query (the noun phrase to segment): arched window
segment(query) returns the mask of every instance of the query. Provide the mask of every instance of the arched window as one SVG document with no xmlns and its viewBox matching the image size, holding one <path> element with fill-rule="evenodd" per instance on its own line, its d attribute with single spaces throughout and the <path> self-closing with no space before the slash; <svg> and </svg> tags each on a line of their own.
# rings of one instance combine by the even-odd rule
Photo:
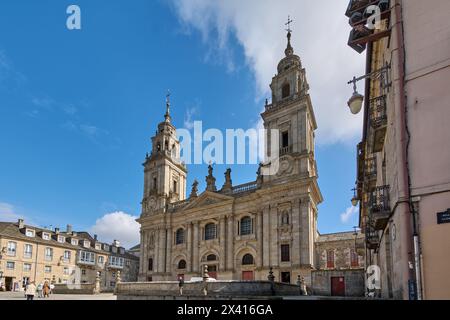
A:
<svg viewBox="0 0 450 320">
<path fill-rule="evenodd" d="M 286 212 L 285 211 L 282 215 L 282 225 L 289 225 L 289 214 Z"/>
<path fill-rule="evenodd" d="M 218 260 L 216 255 L 212 254 L 211 254 L 206 257 L 206 261 L 216 261 Z"/>
<path fill-rule="evenodd" d="M 217 239 L 216 238 L 216 226 L 214 223 L 210 223 L 205 226 L 204 236 L 205 240 Z"/>
<path fill-rule="evenodd" d="M 282 91 L 282 99 L 286 98 L 290 96 L 290 86 L 287 82 L 284 86 L 283 84 Z"/>
<path fill-rule="evenodd" d="M 254 263 L 254 259 L 252 255 L 250 254 L 245 254 L 242 259 L 242 265 L 253 265 Z"/>
<path fill-rule="evenodd" d="M 181 269 L 186 269 L 186 261 L 184 260 L 180 260 L 178 264 L 178 269 L 183 270 Z"/>
<path fill-rule="evenodd" d="M 249 217 L 245 217 L 241 219 L 240 224 L 240 235 L 248 235 L 252 234 L 252 219 Z"/>
<path fill-rule="evenodd" d="M 176 242 L 177 246 L 179 244 L 183 244 L 185 241 L 185 234 L 184 229 L 181 228 L 176 231 Z"/>
</svg>

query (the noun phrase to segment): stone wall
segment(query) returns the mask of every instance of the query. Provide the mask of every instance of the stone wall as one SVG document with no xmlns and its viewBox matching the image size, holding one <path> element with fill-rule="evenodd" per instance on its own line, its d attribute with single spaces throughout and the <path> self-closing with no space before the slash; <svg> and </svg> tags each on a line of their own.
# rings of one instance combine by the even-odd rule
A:
<svg viewBox="0 0 450 320">
<path fill-rule="evenodd" d="M 359 270 L 324 270 L 312 271 L 312 286 L 314 295 L 323 296 L 328 296 L 332 295 L 331 282 L 331 277 L 343 277 L 345 282 L 345 296 L 352 297 L 360 297 L 364 296 L 365 292 L 365 277 L 364 268 Z"/>
<path fill-rule="evenodd" d="M 187 299 L 192 298 L 213 298 L 218 299 L 270 297 L 281 296 L 296 296 L 300 295 L 300 290 L 299 286 L 266 281 L 247 281 L 243 282 L 237 281 L 219 281 L 215 282 L 207 282 L 207 287 L 208 295 L 205 297 L 203 290 L 205 284 L 201 282 L 195 283 L 185 283 L 183 287 L 183 298 Z M 116 294 L 119 300 L 165 299 L 170 298 L 180 297 L 178 282 L 161 281 L 159 282 L 119 283 L 117 287 Z"/>
<path fill-rule="evenodd" d="M 91 283 L 87 284 L 81 284 L 70 286 L 66 284 L 55 284 L 55 288 L 53 289 L 53 293 L 58 294 L 78 294 L 82 295 L 89 294 L 95 294 L 95 284 L 89 284 Z"/>
</svg>

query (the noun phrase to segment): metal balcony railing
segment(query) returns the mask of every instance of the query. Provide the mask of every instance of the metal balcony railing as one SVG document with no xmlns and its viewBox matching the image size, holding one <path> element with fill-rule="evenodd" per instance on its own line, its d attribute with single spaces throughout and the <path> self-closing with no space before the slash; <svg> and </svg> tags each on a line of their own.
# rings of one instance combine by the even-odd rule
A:
<svg viewBox="0 0 450 320">
<path fill-rule="evenodd" d="M 369 180 L 374 179 L 376 179 L 377 173 L 377 160 L 376 156 L 375 156 L 368 158 L 365 160 L 364 173 L 365 178 Z"/>
<path fill-rule="evenodd" d="M 387 124 L 387 114 L 386 101 L 386 97 L 387 96 L 384 95 L 377 97 L 370 100 L 370 120 L 371 126 L 375 129 L 386 126 Z"/>
<path fill-rule="evenodd" d="M 371 191 L 370 195 L 369 206 L 371 213 L 377 213 L 390 212 L 390 205 L 389 190 L 390 190 L 389 186 L 380 186 L 382 187 L 377 187 Z"/>
</svg>

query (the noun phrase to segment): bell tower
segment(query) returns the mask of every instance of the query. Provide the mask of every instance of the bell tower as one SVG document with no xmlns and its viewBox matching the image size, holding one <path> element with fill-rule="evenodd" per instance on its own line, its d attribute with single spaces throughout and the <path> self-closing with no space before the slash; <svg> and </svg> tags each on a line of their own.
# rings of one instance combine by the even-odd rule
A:
<svg viewBox="0 0 450 320">
<path fill-rule="evenodd" d="M 180 144 L 176 134 L 176 129 L 171 122 L 170 109 L 170 94 L 168 94 L 166 100 L 166 107 L 165 120 L 159 124 L 154 137 L 152 137 L 152 148 L 151 155 L 147 154 L 144 164 L 144 193 L 142 203 L 142 216 L 147 215 L 165 212 L 166 205 L 173 202 L 181 201 L 186 199 L 186 180 L 187 170 L 184 164 L 180 160 Z"/>
<path fill-rule="evenodd" d="M 271 136 L 271 129 L 279 131 L 279 169 L 277 175 L 264 177 L 264 181 L 271 181 L 291 176 L 312 177 L 317 176 L 314 154 L 314 142 L 315 136 L 314 132 L 317 128 L 316 121 L 309 93 L 309 87 L 306 76 L 306 72 L 299 56 L 295 54 L 291 43 L 292 31 L 289 26 L 292 20 L 288 19 L 287 46 L 285 50 L 285 57 L 278 63 L 277 73 L 273 78 L 270 86 L 272 94 L 272 102 L 266 101 L 265 110 L 262 114 L 264 126 L 267 131 L 266 148 L 268 155 L 273 155 L 276 150 L 271 150 L 271 139 L 277 138 Z"/>
</svg>

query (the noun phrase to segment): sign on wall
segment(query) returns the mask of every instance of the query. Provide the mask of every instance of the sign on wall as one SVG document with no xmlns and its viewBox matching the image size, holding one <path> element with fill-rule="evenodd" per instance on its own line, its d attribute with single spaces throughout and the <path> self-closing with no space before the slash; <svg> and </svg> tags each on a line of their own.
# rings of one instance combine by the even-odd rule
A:
<svg viewBox="0 0 450 320">
<path fill-rule="evenodd" d="M 450 223 L 450 209 L 449 209 L 445 212 L 443 212 L 437 213 L 437 223 L 439 224 Z"/>
</svg>

